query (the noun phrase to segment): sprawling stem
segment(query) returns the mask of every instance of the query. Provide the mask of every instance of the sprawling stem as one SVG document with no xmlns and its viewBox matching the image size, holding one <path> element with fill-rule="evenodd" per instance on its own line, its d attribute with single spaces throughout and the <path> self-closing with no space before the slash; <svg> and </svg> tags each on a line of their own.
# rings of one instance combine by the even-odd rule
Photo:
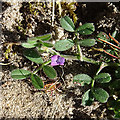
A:
<svg viewBox="0 0 120 120">
<path fill-rule="evenodd" d="M 33 72 L 33 74 L 35 74 L 40 70 L 41 70 L 43 66 L 48 64 L 52 61 L 50 60 L 44 63 Z"/>
<path fill-rule="evenodd" d="M 94 86 L 95 80 L 93 78 L 92 81 L 91 88 L 95 87 Z"/>
<path fill-rule="evenodd" d="M 83 61 L 83 58 L 82 51 L 79 44 L 77 44 L 78 52 L 80 61 Z"/>
<path fill-rule="evenodd" d="M 61 54 L 61 57 L 63 57 L 67 60 L 78 60 L 78 56 L 80 55 L 73 55 L 75 56 L 71 55 L 65 55 Z M 88 58 L 84 56 L 82 56 L 83 61 L 90 63 L 96 64 L 99 65 L 99 62 L 92 59 Z"/>
<path fill-rule="evenodd" d="M 99 69 L 98 70 L 96 74 L 97 76 L 99 74 L 101 70 L 107 66 L 108 66 L 108 64 L 103 62 L 102 62 Z M 95 80 L 93 79 L 92 81 L 91 88 L 95 87 L 94 86 Z"/>
<path fill-rule="evenodd" d="M 75 43 L 77 46 L 79 58 L 77 58 L 81 61 L 83 61 L 83 57 L 81 48 L 79 44 L 77 43 L 78 39 L 77 40 L 78 34 L 79 33 L 75 33 L 76 39 L 75 37 L 75 41 L 74 39 Z"/>
</svg>

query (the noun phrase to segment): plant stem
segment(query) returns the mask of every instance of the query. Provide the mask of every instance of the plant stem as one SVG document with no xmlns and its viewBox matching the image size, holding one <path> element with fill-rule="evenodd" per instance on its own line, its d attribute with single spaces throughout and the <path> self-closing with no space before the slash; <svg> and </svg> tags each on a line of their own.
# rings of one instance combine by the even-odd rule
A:
<svg viewBox="0 0 120 120">
<path fill-rule="evenodd" d="M 95 87 L 94 86 L 95 80 L 93 78 L 92 81 L 91 88 Z"/>
<path fill-rule="evenodd" d="M 103 62 L 102 62 L 99 69 L 98 70 L 96 74 L 97 76 L 99 74 L 101 70 L 107 66 L 108 66 L 108 64 Z M 92 81 L 91 88 L 95 87 L 94 86 L 95 80 L 93 79 Z"/>
<path fill-rule="evenodd" d="M 35 74 L 40 70 L 41 70 L 43 66 L 48 64 L 52 61 L 50 60 L 44 63 L 33 72 L 33 74 Z"/>
<path fill-rule="evenodd" d="M 78 53 L 79 57 L 78 55 L 79 58 L 77 58 L 81 61 L 83 61 L 83 57 L 81 48 L 79 44 L 77 43 L 78 39 L 77 40 L 78 35 L 77 31 L 75 34 L 76 38 L 74 39 L 76 46 L 77 44 Z"/>
<path fill-rule="evenodd" d="M 83 61 L 83 57 L 81 48 L 79 47 L 81 46 L 77 44 L 78 52 L 80 61 Z"/>
<path fill-rule="evenodd" d="M 59 56 L 63 57 L 68 60 L 78 60 L 78 55 L 73 55 L 75 56 L 71 55 L 64 55 L 62 54 Z M 88 58 L 84 56 L 82 56 L 83 61 L 90 63 L 99 65 L 99 62 L 95 61 L 92 59 Z"/>
<path fill-rule="evenodd" d="M 107 66 L 108 66 L 108 64 L 104 62 L 102 62 L 99 69 L 98 70 L 96 74 L 97 76 L 99 74 L 101 70 Z"/>
</svg>

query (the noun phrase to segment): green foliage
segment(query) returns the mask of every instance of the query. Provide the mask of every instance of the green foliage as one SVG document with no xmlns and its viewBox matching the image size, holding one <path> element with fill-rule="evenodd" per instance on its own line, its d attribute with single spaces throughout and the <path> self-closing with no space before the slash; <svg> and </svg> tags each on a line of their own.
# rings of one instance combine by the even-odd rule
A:
<svg viewBox="0 0 120 120">
<path fill-rule="evenodd" d="M 91 89 L 87 90 L 82 97 L 82 105 L 91 105 L 94 100 L 95 99 L 102 103 L 108 102 L 107 101 L 109 97 L 109 94 L 104 89 L 100 88 L 95 88 L 94 85 L 95 82 L 102 83 L 106 83 L 110 82 L 111 78 L 110 74 L 106 73 L 101 73 L 97 75 L 96 75 L 93 79 L 89 76 L 86 74 L 79 74 L 73 77 L 73 83 L 78 83 L 82 86 L 89 84 L 88 85 L 91 83 Z"/>
<path fill-rule="evenodd" d="M 25 48 L 33 48 L 37 46 L 35 44 L 27 43 L 22 43 L 22 46 Z"/>
<path fill-rule="evenodd" d="M 52 59 L 48 60 L 49 61 L 44 62 L 39 52 L 44 53 L 46 52 L 49 56 L 54 55 L 56 55 L 60 57 L 60 56 L 59 50 L 61 53 L 65 53 L 61 51 L 65 51 L 68 50 L 74 46 L 75 46 L 75 50 L 77 47 L 77 53 L 75 53 L 75 56 L 70 57 L 70 59 L 74 58 L 82 61 L 86 61 L 90 63 L 94 63 L 98 65 L 102 64 L 100 63 L 90 59 L 82 55 L 82 50 L 80 46 L 89 47 L 94 46 L 96 41 L 91 38 L 83 39 L 81 38 L 87 38 L 82 35 L 90 35 L 95 31 L 95 27 L 93 23 L 86 23 L 76 28 L 72 19 L 67 16 L 64 16 L 64 17 L 60 19 L 60 23 L 63 28 L 70 33 L 73 38 L 60 40 L 55 43 L 55 45 L 54 45 L 49 41 L 52 37 L 51 34 L 47 34 L 30 38 L 28 38 L 26 43 L 22 43 L 23 51 L 24 56 L 31 61 L 37 63 L 37 69 L 35 66 L 33 73 L 29 71 L 22 69 L 16 69 L 11 72 L 11 75 L 13 79 L 25 79 L 29 78 L 36 89 L 40 89 L 45 88 L 42 80 L 38 73 L 38 71 L 43 70 L 44 74 L 50 79 L 54 79 L 57 77 L 57 73 L 55 69 L 52 66 L 57 65 L 55 64 L 53 65 L 51 61 L 52 61 Z M 95 76 L 91 77 L 89 75 L 85 74 L 79 74 L 74 76 L 73 78 L 73 82 L 82 86 L 89 85 L 89 89 L 83 94 L 82 99 L 82 105 L 91 105 L 94 100 L 96 100 L 102 103 L 106 103 L 108 100 L 108 105 L 109 109 L 114 111 L 115 115 L 113 116 L 116 118 L 120 118 L 120 86 L 120 72 L 119 63 L 118 65 L 115 60 L 113 64 L 116 64 L 118 68 L 119 69 L 115 70 L 115 75 L 113 75 L 113 81 L 111 81 L 111 75 L 108 73 L 100 73 L 101 70 L 105 67 L 110 65 L 104 62 L 111 62 L 111 60 L 105 56 L 105 58 L 102 58 L 105 66 L 101 66 Z M 120 45 L 119 41 L 116 40 L 112 37 L 116 37 L 117 33 L 118 32 L 114 31 L 111 38 L 111 35 L 108 36 L 106 33 L 102 32 L 99 33 L 96 40 L 103 44 L 102 48 L 93 48 L 99 51 L 103 52 L 110 56 L 114 58 L 118 58 L 118 62 L 119 61 Z M 53 59 L 53 63 L 59 63 L 63 61 L 65 61 L 59 58 L 55 59 L 54 61 Z M 7 54 L 10 52 L 10 48 L 6 53 L 6 58 L 8 58 Z M 106 87 L 106 90 L 103 89 L 104 85 L 109 87 L 108 88 Z M 107 90 L 110 90 L 110 95 L 108 94 Z M 51 62 L 51 66 L 47 65 Z M 111 99 L 109 100 L 108 98 L 112 98 L 112 101 Z M 63 58 L 64 56 L 65 55 L 61 55 Z M 62 64 L 57 64 L 60 65 L 64 65 Z"/>
<path fill-rule="evenodd" d="M 44 34 L 46 35 L 38 36 L 30 38 L 27 39 L 27 43 L 22 43 L 21 45 L 25 48 L 29 48 L 40 47 L 40 45 L 43 45 L 49 47 L 50 46 L 51 48 L 52 44 L 52 43 L 45 42 L 49 40 L 50 40 L 52 36 L 50 35 L 52 34 Z"/>
<path fill-rule="evenodd" d="M 55 45 L 55 49 L 58 51 L 65 51 L 71 48 L 74 44 L 72 40 L 70 39 L 64 39 L 66 40 L 61 40 L 56 42 Z"/>
<path fill-rule="evenodd" d="M 111 78 L 110 74 L 108 73 L 100 73 L 100 74 L 95 76 L 94 78 L 96 82 L 101 83 L 106 83 L 110 82 Z"/>
<path fill-rule="evenodd" d="M 80 26 L 76 29 L 76 33 L 77 32 L 83 35 L 88 35 L 92 34 L 95 30 L 95 28 L 93 24 L 94 23 L 85 23 L 87 24 L 82 24 L 84 25 Z"/>
<path fill-rule="evenodd" d="M 110 81 L 109 87 L 111 96 L 109 100 L 108 99 L 108 103 L 107 106 L 108 104 L 108 109 L 111 110 L 115 111 L 114 112 L 114 118 L 116 119 L 120 119 L 120 76 L 119 71 L 120 73 L 120 67 L 118 67 L 115 71 L 115 77 L 113 81 L 111 83 Z"/>
<path fill-rule="evenodd" d="M 31 38 L 27 38 L 27 42 L 25 43 L 20 44 L 25 48 L 23 51 L 24 56 L 31 61 L 37 63 L 37 64 L 41 64 L 33 73 L 33 75 L 31 72 L 21 69 L 13 70 L 11 73 L 12 78 L 15 79 L 25 79 L 31 76 L 31 80 L 33 85 L 36 89 L 41 89 L 45 86 L 44 85 L 41 78 L 37 75 L 36 74 L 38 71 L 43 69 L 44 73 L 51 79 L 52 79 L 56 78 L 57 74 L 54 68 L 50 66 L 46 65 L 48 64 L 52 61 L 50 60 L 49 60 L 45 62 L 43 60 L 41 57 L 40 52 L 39 54 L 38 49 L 39 51 L 48 52 L 47 49 L 53 47 L 53 44 L 49 41 L 47 41 L 51 39 L 51 34 L 45 34 L 45 35 L 33 37 Z"/>
<path fill-rule="evenodd" d="M 104 89 L 100 88 L 94 88 L 92 89 L 92 93 L 94 97 L 95 98 L 97 98 L 95 99 L 102 103 L 108 102 L 107 101 L 109 97 L 109 95 Z"/>
<path fill-rule="evenodd" d="M 29 77 L 31 73 L 31 72 L 28 71 L 23 69 L 16 69 L 11 72 L 11 77 L 14 79 L 19 79 L 17 80 L 24 79 L 25 79 Z"/>
<path fill-rule="evenodd" d="M 35 45 L 33 44 L 36 44 L 38 39 L 35 37 L 30 37 L 32 38 L 27 38 L 27 43 Z M 24 47 L 24 46 L 23 45 L 23 47 Z"/>
<path fill-rule="evenodd" d="M 96 45 L 95 44 L 95 39 L 84 39 L 79 41 L 78 40 L 78 44 L 80 44 L 82 46 L 88 47 Z"/>
<path fill-rule="evenodd" d="M 37 63 L 38 64 L 42 64 L 43 62 L 43 61 L 38 52 L 36 51 L 38 50 L 32 49 L 27 49 L 24 51 L 24 55 L 25 57 L 33 62 Z"/>
<path fill-rule="evenodd" d="M 51 34 L 45 34 L 45 35 L 34 37 L 38 40 L 47 41 L 51 39 Z"/>
<path fill-rule="evenodd" d="M 82 105 L 84 106 L 88 105 L 87 106 L 91 105 L 94 100 L 93 94 L 92 93 L 90 89 L 88 90 L 83 94 L 82 99 Z"/>
<path fill-rule="evenodd" d="M 90 84 L 92 79 L 91 77 L 86 74 L 79 74 L 75 76 L 74 75 L 73 82 L 76 83 L 80 83 L 82 87 L 83 86 L 86 84 Z"/>
<path fill-rule="evenodd" d="M 46 65 L 44 67 L 43 65 L 43 70 L 46 75 L 51 79 L 52 79 L 56 78 L 57 74 L 54 68 L 50 66 Z"/>
<path fill-rule="evenodd" d="M 61 17 L 60 23 L 61 25 L 66 31 L 73 32 L 75 36 L 73 40 L 69 39 L 61 40 L 56 42 L 55 45 L 55 49 L 58 51 L 65 51 L 71 48 L 72 47 L 74 46 L 72 45 L 76 45 L 78 49 L 78 56 L 79 54 L 78 59 L 82 60 L 81 61 L 83 60 L 79 58 L 82 58 L 82 52 L 80 48 L 80 44 L 81 46 L 90 47 L 94 45 L 95 45 L 95 39 L 85 39 L 83 40 L 78 38 L 80 34 L 81 35 L 88 35 L 92 34 L 95 30 L 95 28 L 93 24 L 94 23 L 88 23 L 84 24 L 81 26 L 79 26 L 76 30 L 74 23 L 70 18 L 71 17 L 65 16 L 62 18 Z"/>
<path fill-rule="evenodd" d="M 66 30 L 70 32 L 74 32 L 75 28 L 73 21 L 67 16 L 66 16 L 62 18 L 61 17 L 60 23 L 62 27 Z"/>
<path fill-rule="evenodd" d="M 41 78 L 35 74 L 32 74 L 31 77 L 32 83 L 34 87 L 38 89 L 42 89 L 44 86 L 44 85 Z"/>
<path fill-rule="evenodd" d="M 42 45 L 49 48 L 50 46 L 50 48 L 54 46 L 53 45 L 52 43 L 44 42 L 43 41 Z"/>
</svg>

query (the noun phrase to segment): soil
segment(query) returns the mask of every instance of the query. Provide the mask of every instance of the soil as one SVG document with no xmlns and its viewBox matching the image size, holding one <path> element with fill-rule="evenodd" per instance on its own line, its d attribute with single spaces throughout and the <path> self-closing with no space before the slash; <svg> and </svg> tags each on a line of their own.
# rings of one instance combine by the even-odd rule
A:
<svg viewBox="0 0 120 120">
<path fill-rule="evenodd" d="M 7 65 L 2 65 L 2 74 L 0 84 L 0 97 L 1 103 L 0 117 L 1 119 L 14 118 L 23 118 L 27 119 L 40 118 L 54 118 L 69 119 L 73 118 L 80 119 L 112 119 L 113 112 L 107 110 L 106 104 L 102 104 L 96 101 L 90 106 L 82 106 L 81 103 L 83 93 L 88 89 L 85 87 L 77 86 L 73 84 L 73 76 L 82 73 L 88 74 L 92 77 L 94 76 L 98 68 L 98 66 L 89 63 L 72 60 L 66 60 L 64 67 L 57 66 L 53 68 L 55 68 L 58 74 L 57 78 L 61 83 L 62 85 L 59 92 L 57 91 L 43 92 L 35 89 L 32 85 L 30 80 L 15 80 L 11 78 L 11 71 L 16 68 L 22 68 L 33 71 L 34 67 L 33 66 L 37 67 L 37 64 L 34 63 L 25 58 L 22 53 L 24 49 L 16 43 L 26 42 L 27 37 L 31 37 L 41 35 L 48 33 L 52 33 L 53 37 L 52 42 L 54 42 L 64 38 L 71 37 L 70 33 L 67 32 L 62 29 L 59 21 L 60 19 L 58 7 L 56 4 L 54 23 L 52 26 L 52 4 L 48 2 L 48 3 L 42 2 L 44 3 L 37 3 L 31 2 L 33 3 L 24 2 L 20 3 L 16 1 L 17 2 L 2 2 L 2 33 L 1 38 L 2 38 L 0 47 L 2 52 L 1 59 L 2 63 L 11 63 Z M 111 33 L 116 29 L 119 33 L 120 23 L 120 3 L 109 3 L 76 3 L 75 6 L 75 11 L 74 11 L 78 18 L 76 25 L 76 28 L 79 24 L 83 24 L 89 22 L 94 23 L 96 30 L 92 36 L 92 37 L 96 37 L 96 36 L 101 30 L 107 33 Z M 93 57 L 93 53 L 87 51 L 91 48 L 82 48 L 84 55 L 88 57 Z M 70 50 L 62 53 L 70 54 L 75 51 Z M 43 56 L 44 61 L 45 60 L 49 59 L 50 56 Z M 48 79 L 41 72 L 43 80 Z M 10 52 L 6 55 L 6 51 L 10 46 Z M 70 15 L 69 11 L 66 15 Z M 12 45 L 9 43 L 15 43 Z M 8 54 L 8 58 L 6 57 Z"/>
</svg>

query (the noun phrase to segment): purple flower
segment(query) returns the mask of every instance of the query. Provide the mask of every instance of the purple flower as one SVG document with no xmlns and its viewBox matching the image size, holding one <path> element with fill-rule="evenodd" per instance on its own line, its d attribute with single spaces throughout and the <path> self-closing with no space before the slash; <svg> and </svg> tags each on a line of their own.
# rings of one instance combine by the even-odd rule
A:
<svg viewBox="0 0 120 120">
<path fill-rule="evenodd" d="M 64 65 L 65 59 L 62 57 L 58 55 L 55 55 L 51 57 L 51 66 Z"/>
</svg>

